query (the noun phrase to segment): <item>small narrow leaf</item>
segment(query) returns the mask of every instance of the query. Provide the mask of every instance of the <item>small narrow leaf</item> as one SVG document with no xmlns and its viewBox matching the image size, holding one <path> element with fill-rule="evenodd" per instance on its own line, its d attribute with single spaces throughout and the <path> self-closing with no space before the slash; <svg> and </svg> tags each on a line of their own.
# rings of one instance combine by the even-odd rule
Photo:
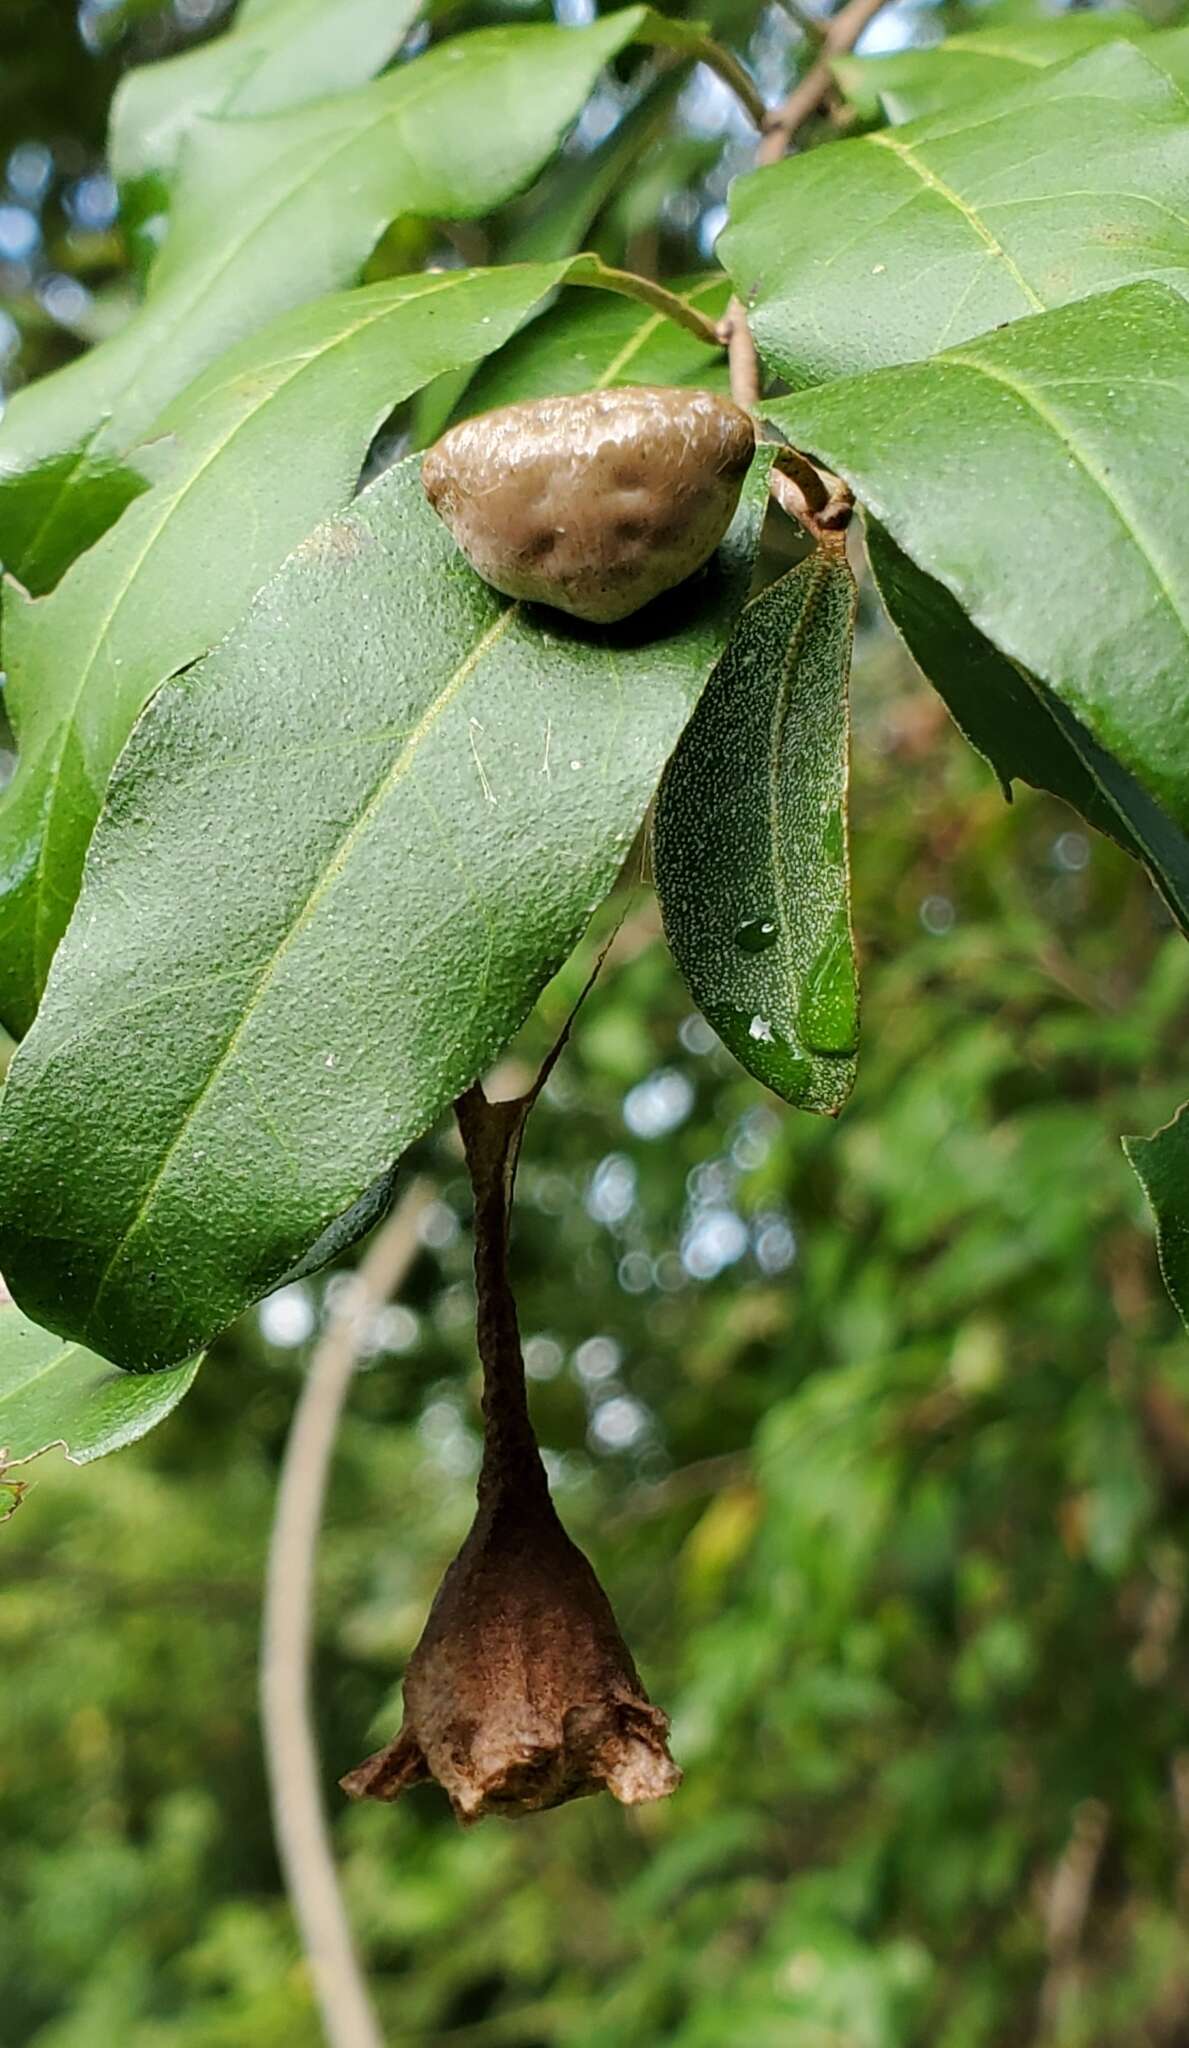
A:
<svg viewBox="0 0 1189 2048">
<path fill-rule="evenodd" d="M 597 629 L 505 601 L 474 575 L 425 501 L 416 457 L 385 473 L 346 513 L 317 529 L 261 592 L 243 623 L 206 661 L 163 686 L 125 747 L 91 851 L 82 895 L 33 1029 L 12 1062 L 0 1112 L 0 1263 L 26 1312 L 134 1368 L 159 1368 L 189 1357 L 251 1300 L 273 1287 L 495 1054 L 567 955 L 622 864 L 670 754 L 746 596 L 767 492 L 761 453 L 728 539 L 705 573 L 618 627 Z"/>
<path fill-rule="evenodd" d="M 818 552 L 748 605 L 663 777 L 655 818 L 655 880 L 669 943 L 697 1004 L 741 1063 L 782 1097 L 806 1109 L 837 1115 L 853 1087 L 858 1031 L 857 981 L 850 925 L 846 819 L 848 687 L 856 598 L 854 580 L 842 554 Z"/>
<path fill-rule="evenodd" d="M 120 1449 L 141 1438 L 176 1407 L 195 1380 L 198 1359 L 162 1374 L 130 1375 L 76 1344 L 69 1343 L 30 1322 L 11 1301 L 0 1300 L 0 1471 L 60 1446 L 71 1461 L 81 1465 Z"/>
<path fill-rule="evenodd" d="M 906 125 L 831 144 L 736 180 L 730 194 L 731 221 L 718 250 L 749 310 L 756 343 L 771 368 L 796 388 L 923 358 L 1007 323 L 1142 279 L 1155 279 L 1189 293 L 1189 131 L 1183 93 L 1137 46 L 1116 44 L 1034 77 L 1024 85 Z"/>
<path fill-rule="evenodd" d="M 1143 1186 L 1156 1220 L 1158 1258 L 1167 1290 L 1185 1323 L 1189 1326 L 1189 1103 L 1185 1104 L 1171 1122 L 1149 1138 L 1124 1137 L 1124 1151 Z"/>
</svg>

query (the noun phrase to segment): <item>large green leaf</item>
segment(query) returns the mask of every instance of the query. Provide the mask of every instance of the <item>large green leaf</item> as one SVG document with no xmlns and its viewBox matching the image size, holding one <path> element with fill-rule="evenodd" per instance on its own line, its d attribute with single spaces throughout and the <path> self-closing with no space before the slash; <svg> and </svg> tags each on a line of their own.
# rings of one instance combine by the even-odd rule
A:
<svg viewBox="0 0 1189 2048">
<path fill-rule="evenodd" d="M 638 5 L 582 29 L 500 27 L 459 36 L 361 89 L 288 113 L 252 119 L 200 118 L 183 147 L 168 236 L 150 276 L 145 304 L 116 336 L 14 398 L 0 426 L 0 471 L 20 469 L 80 443 L 102 424 L 102 445 L 124 450 L 212 359 L 278 313 L 353 281 L 380 234 L 397 213 L 462 219 L 484 214 L 522 188 L 548 158 L 577 114 L 605 63 L 635 37 L 661 34 L 649 9 Z"/>
<path fill-rule="evenodd" d="M 845 810 L 848 750 L 848 690 L 856 600 L 855 583 L 843 554 L 817 552 L 748 605 L 665 773 L 655 809 L 654 850 L 656 885 L 670 946 L 697 1004 L 741 1063 L 785 1099 L 807 1109 L 837 1115 L 853 1086 L 858 1035 L 858 989 L 850 924 Z"/>
<path fill-rule="evenodd" d="M 626 384 L 691 385 L 727 391 L 729 380 L 724 351 L 718 351 L 658 312 L 607 296 L 592 304 L 589 293 L 564 290 L 556 306 L 533 321 L 498 353 L 488 357 L 471 381 L 462 410 L 468 414 L 520 399 Z M 731 287 L 721 274 L 679 282 L 673 289 L 707 318 L 717 321 L 725 311 Z"/>
<path fill-rule="evenodd" d="M 350 89 L 372 77 L 396 52 L 420 10 L 420 0 L 272 0 L 250 13 L 242 8 L 229 29 L 210 42 L 166 60 L 127 72 L 112 101 L 108 154 L 114 175 L 123 183 L 151 173 L 171 174 L 186 135 L 200 116 L 216 113 L 255 115 L 277 112 Z"/>
<path fill-rule="evenodd" d="M 770 410 L 790 439 L 842 474 L 908 557 L 950 592 L 981 633 L 1005 656 L 1034 677 L 1071 716 L 1066 738 L 1080 730 L 1141 789 L 1153 815 L 1145 820 L 1125 811 L 1128 827 L 1150 851 L 1155 817 L 1177 846 L 1189 828 L 1189 722 L 1185 715 L 1185 680 L 1189 664 L 1189 557 L 1179 540 L 1186 527 L 1185 445 L 1189 444 L 1189 305 L 1164 287 L 1147 283 L 1027 320 L 920 364 L 873 373 L 774 403 Z M 1107 792 L 1117 807 L 1126 799 L 1123 783 Z M 1086 763 L 1105 787 L 1102 761 Z"/>
<path fill-rule="evenodd" d="M 1049 691 L 1001 653 L 976 628 L 951 593 L 915 566 L 875 520 L 867 521 L 868 554 L 875 580 L 890 616 L 920 668 L 938 690 L 965 736 L 994 768 L 1009 799 L 1014 777 L 1049 791 L 1074 806 L 1095 828 L 1113 837 L 1133 855 L 1147 862 L 1180 922 L 1189 930 L 1189 840 L 1102 749 Z"/>
<path fill-rule="evenodd" d="M 9 715 L 20 745 L 19 769 L 0 801 L 0 1019 L 17 1032 L 27 1028 L 77 891 L 82 861 L 113 762 L 146 700 L 163 679 L 205 652 L 236 622 L 255 590 L 320 519 L 350 498 L 369 439 L 393 405 L 443 369 L 474 360 L 509 336 L 567 272 L 564 263 L 404 278 L 323 300 L 287 315 L 216 364 L 162 417 L 147 455 L 158 457 L 159 480 L 45 598 L 33 603 L 9 587 L 5 625 Z M 589 258 L 574 271 L 601 278 L 601 268 Z"/>
<path fill-rule="evenodd" d="M 596 630 L 504 600 L 474 575 L 425 501 L 416 457 L 396 467 L 295 551 L 221 648 L 160 691 L 124 750 L 90 854 L 82 896 L 33 1029 L 11 1064 L 0 1117 L 0 1260 L 16 1298 L 40 1320 L 137 1368 L 180 1361 L 284 1273 L 494 1055 L 568 952 L 626 856 L 664 764 L 722 647 L 746 591 L 766 495 L 764 458 L 758 460 L 727 544 L 699 579 L 618 627 Z"/>
<path fill-rule="evenodd" d="M 1004 22 L 951 36 L 931 48 L 914 48 L 866 58 L 849 53 L 831 60 L 836 79 L 864 119 L 877 120 L 882 109 L 898 121 L 915 119 L 981 95 L 1001 92 L 1026 81 L 1032 72 L 1074 58 L 1106 42 L 1133 40 L 1150 35 L 1150 26 L 1138 12 L 1120 10 L 1071 12 L 1046 20 Z"/>
<path fill-rule="evenodd" d="M 121 1371 L 102 1358 L 33 1324 L 0 1292 L 0 1468 L 32 1458 L 51 1448 L 61 1447 L 73 1463 L 84 1464 L 130 1444 L 147 1433 L 175 1407 L 191 1386 L 198 1368 L 197 1359 L 162 1374 L 136 1376 Z"/>
<path fill-rule="evenodd" d="M 1156 1219 L 1158 1257 L 1168 1292 L 1184 1321 L 1189 1325 L 1189 1104 L 1185 1104 L 1171 1122 L 1149 1138 L 1128 1137 L 1123 1140 L 1125 1152 L 1143 1186 Z"/>
<path fill-rule="evenodd" d="M 1189 125 L 1183 93 L 1135 47 L 1114 45 L 1035 77 L 1010 93 L 820 149 L 736 181 L 720 253 L 749 309 L 756 342 L 771 368 L 797 387 L 927 356 L 999 325 L 1146 277 L 1189 291 Z"/>
</svg>

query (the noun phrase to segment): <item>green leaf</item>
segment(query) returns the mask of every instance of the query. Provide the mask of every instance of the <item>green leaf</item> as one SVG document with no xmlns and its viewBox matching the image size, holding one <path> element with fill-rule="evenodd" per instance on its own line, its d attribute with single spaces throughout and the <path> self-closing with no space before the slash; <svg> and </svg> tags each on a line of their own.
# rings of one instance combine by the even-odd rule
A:
<svg viewBox="0 0 1189 2048">
<path fill-rule="evenodd" d="M 797 387 L 928 356 L 999 325 L 1146 277 L 1189 291 L 1189 130 L 1183 94 L 1137 48 L 1115 44 L 974 105 L 822 148 L 741 179 L 731 188 L 731 221 L 718 249 L 749 309 L 756 342 L 769 367 Z"/>
<path fill-rule="evenodd" d="M 1135 40 L 1151 35 L 1150 26 L 1139 13 L 1123 10 L 1067 13 L 1049 20 L 1006 22 L 950 36 L 935 46 L 866 57 L 849 54 L 832 59 L 832 69 L 842 89 L 864 119 L 878 120 L 882 107 L 895 121 L 907 121 L 955 106 L 976 96 L 1001 92 L 1026 81 L 1033 71 L 1072 59 L 1104 43 Z"/>
<path fill-rule="evenodd" d="M 1183 450 L 1189 439 L 1189 307 L 1167 288 L 1147 283 L 1031 319 L 926 362 L 840 382 L 769 407 L 787 437 L 844 476 L 910 560 L 947 589 L 981 634 L 1050 693 L 1067 739 L 1080 730 L 1143 793 L 1150 816 L 1124 809 L 1128 826 L 1154 858 L 1154 820 L 1167 836 L 1170 856 L 1189 830 L 1189 724 L 1183 710 L 1189 647 L 1189 560 L 1178 538 L 1186 524 Z M 1123 784 L 1107 791 L 1117 809 L 1127 803 Z M 1086 761 L 1104 787 L 1102 762 Z"/>
<path fill-rule="evenodd" d="M 275 315 L 353 281 L 382 231 L 397 214 L 464 219 L 487 213 L 527 185 L 576 117 L 605 63 L 636 36 L 654 34 L 650 10 L 634 6 L 583 29 L 495 28 L 457 37 L 361 89 L 326 99 L 292 113 L 249 119 L 197 120 L 182 152 L 169 232 L 150 276 L 145 303 L 121 331 L 86 356 L 14 397 L 0 426 L 0 471 L 21 469 L 80 442 L 101 427 L 101 446 L 125 450 L 207 363 Z"/>
<path fill-rule="evenodd" d="M 660 313 L 608 295 L 592 303 L 589 294 L 566 289 L 554 307 L 531 322 L 496 355 L 489 356 L 470 383 L 461 412 L 468 415 L 516 400 L 626 384 L 686 385 L 728 392 L 729 378 L 724 352 L 708 345 Z M 691 306 L 713 321 L 723 317 L 730 294 L 729 281 L 719 274 L 681 281 L 672 288 Z"/>
<path fill-rule="evenodd" d="M 204 653 L 236 622 L 256 589 L 321 518 L 350 498 L 368 443 L 392 406 L 442 369 L 474 360 L 509 336 L 569 271 L 596 280 L 609 276 L 592 258 L 574 262 L 422 275 L 333 296 L 290 314 L 216 364 L 163 416 L 146 457 L 157 458 L 158 482 L 46 598 L 32 604 L 10 588 L 5 623 L 9 715 L 20 746 L 17 772 L 0 800 L 0 1018 L 17 1032 L 27 1028 L 77 892 L 84 854 L 113 763 L 145 701 L 166 677 Z"/>
<path fill-rule="evenodd" d="M 858 990 L 850 922 L 845 809 L 848 749 L 847 698 L 856 601 L 854 580 L 842 554 L 817 552 L 748 605 L 665 773 L 655 810 L 654 857 L 656 884 L 668 940 L 695 1001 L 741 1064 L 785 1099 L 809 1110 L 838 1114 L 853 1087 L 858 1030 Z"/>
<path fill-rule="evenodd" d="M 126 73 L 112 101 L 108 158 L 120 184 L 154 173 L 172 174 L 184 139 L 200 116 L 219 113 L 244 116 L 274 113 L 347 90 L 368 80 L 393 57 L 420 12 L 420 0 L 271 0 L 247 16 L 242 7 L 228 31 L 191 51 Z"/>
<path fill-rule="evenodd" d="M 1167 1290 L 1185 1323 L 1189 1326 L 1189 1103 L 1185 1104 L 1171 1122 L 1149 1138 L 1136 1136 L 1123 1138 L 1123 1148 L 1146 1193 L 1156 1220 L 1158 1259 Z"/>
<path fill-rule="evenodd" d="M 21 474 L 0 474 L 0 563 L 36 596 L 50 590 L 67 568 L 105 533 L 137 495 L 147 488 L 147 479 L 131 468 L 109 459 L 94 458 L 85 446 L 56 456 Z"/>
<path fill-rule="evenodd" d="M 1050 692 L 1000 652 L 976 629 L 949 591 L 917 569 L 877 521 L 867 521 L 868 556 L 881 598 L 914 659 L 945 701 L 960 730 L 995 770 L 1009 800 L 1014 777 L 1051 792 L 1076 808 L 1093 827 L 1110 836 L 1135 857 L 1146 861 L 1179 921 L 1189 931 L 1189 841 L 1100 747 Z"/>
<path fill-rule="evenodd" d="M 502 263 L 553 260 L 581 250 L 590 229 L 625 170 L 669 117 L 673 102 L 685 81 L 686 69 L 682 67 L 658 78 L 600 146 L 580 156 L 563 158 L 551 166 L 524 202 L 533 206 L 530 216 L 497 242 L 497 254 Z M 460 416 L 461 402 L 471 380 L 466 369 L 445 375 L 420 393 L 412 406 L 411 445 L 421 449 L 435 441 L 453 417 Z M 587 299 L 584 313 L 590 318 L 593 310 Z"/>
<path fill-rule="evenodd" d="M 568 953 L 624 860 L 664 765 L 744 600 L 766 497 L 766 462 L 759 458 L 728 541 L 703 576 L 619 627 L 597 630 L 505 601 L 474 575 L 425 501 L 416 457 L 394 468 L 291 555 L 228 641 L 158 693 L 123 753 L 92 848 L 82 895 L 35 1026 L 11 1064 L 0 1117 L 0 1260 L 16 1298 L 40 1320 L 137 1368 L 181 1360 L 288 1270 L 494 1055 Z"/>
<path fill-rule="evenodd" d="M 1174 80 L 1183 91 L 1189 91 L 1189 25 L 1156 32 L 1147 39 L 1146 51 Z"/>
<path fill-rule="evenodd" d="M 0 1301 L 0 1471 L 59 1446 L 73 1463 L 84 1464 L 129 1445 L 148 1432 L 175 1408 L 193 1383 L 200 1362 L 196 1359 L 165 1373 L 139 1376 L 123 1372 L 92 1352 L 63 1340 L 29 1321 L 11 1301 Z"/>
</svg>

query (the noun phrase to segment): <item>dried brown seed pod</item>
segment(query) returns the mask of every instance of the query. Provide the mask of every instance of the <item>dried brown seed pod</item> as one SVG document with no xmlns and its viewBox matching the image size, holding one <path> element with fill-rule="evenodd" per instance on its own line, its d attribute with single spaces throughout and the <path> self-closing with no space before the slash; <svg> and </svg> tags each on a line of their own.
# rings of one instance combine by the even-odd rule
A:
<svg viewBox="0 0 1189 2048">
<path fill-rule="evenodd" d="M 475 1190 L 477 1331 L 484 1372 L 485 1444 L 476 1518 L 462 1549 L 445 1576 L 404 1678 L 404 1721 L 395 1739 L 341 1780 L 350 1796 L 391 1800 L 431 1776 L 447 1791 L 458 1819 L 469 1824 L 489 1814 L 516 1817 L 606 1789 L 626 1805 L 665 1797 L 681 1780 L 667 1750 L 668 1718 L 649 1701 L 594 1570 L 563 1529 L 552 1504 L 528 1411 L 514 1300 L 507 1279 L 508 1203 L 526 1102 L 489 1104 L 476 1087 L 456 1105 Z"/>
<path fill-rule="evenodd" d="M 720 542 L 733 514 L 755 446 L 753 421 L 738 406 L 707 391 L 640 385 L 520 402 L 476 416 L 449 430 L 425 455 L 422 474 L 428 498 L 477 572 L 492 586 L 511 597 L 554 606 L 591 622 L 608 623 L 626 617 L 703 566 Z"/>
</svg>

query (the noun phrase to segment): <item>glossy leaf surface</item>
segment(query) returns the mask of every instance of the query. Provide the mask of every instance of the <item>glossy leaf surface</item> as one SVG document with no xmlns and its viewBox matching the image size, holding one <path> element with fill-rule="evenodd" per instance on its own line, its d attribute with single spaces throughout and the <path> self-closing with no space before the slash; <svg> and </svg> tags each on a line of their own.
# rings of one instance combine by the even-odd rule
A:
<svg viewBox="0 0 1189 2048">
<path fill-rule="evenodd" d="M 392 406 L 443 369 L 474 360 L 506 338 L 558 283 L 564 264 L 416 276 L 333 296 L 287 315 L 212 367 L 162 418 L 147 454 L 158 464 L 158 481 L 45 599 L 31 604 L 9 588 L 5 624 L 9 713 L 21 747 L 17 774 L 0 801 L 0 1018 L 15 1032 L 27 1028 L 77 891 L 84 855 L 113 762 L 150 694 L 166 677 L 207 651 L 237 620 L 257 588 L 316 523 L 350 497 L 370 439 Z"/>
<path fill-rule="evenodd" d="M 1001 92 L 1026 81 L 1032 72 L 1072 59 L 1104 43 L 1137 40 L 1151 35 L 1150 25 L 1136 12 L 1122 10 L 1069 12 L 1048 20 L 1004 22 L 947 37 L 935 47 L 910 49 L 868 57 L 847 54 L 834 60 L 832 68 L 841 87 L 864 119 L 877 120 L 882 110 L 897 121 L 912 120 L 985 94 Z"/>
<path fill-rule="evenodd" d="M 0 1259 L 17 1300 L 49 1325 L 140 1368 L 176 1363 L 279 1279 L 485 1065 L 566 956 L 624 860 L 662 770 L 745 597 L 767 489 L 760 458 L 725 547 L 700 577 L 618 628 L 596 630 L 504 601 L 472 573 L 425 502 L 415 457 L 385 475 L 345 514 L 315 531 L 262 592 L 242 626 L 204 662 L 163 687 L 124 751 L 90 855 L 84 890 L 34 1028 L 13 1061 L 0 1114 Z"/>
<path fill-rule="evenodd" d="M 662 780 L 653 832 L 656 884 L 667 937 L 695 1001 L 742 1065 L 781 1096 L 803 1108 L 837 1114 L 854 1084 L 859 994 L 850 925 L 845 811 L 848 749 L 848 690 L 856 597 L 853 577 L 843 556 L 820 554 L 809 558 L 756 598 L 746 609 Z"/>
<path fill-rule="evenodd" d="M 295 112 L 250 119 L 204 118 L 196 122 L 183 152 L 167 238 L 151 272 L 145 304 L 120 332 L 78 361 L 15 397 L 0 427 L 0 469 L 18 469 L 79 443 L 102 423 L 102 444 L 123 449 L 144 433 L 167 404 L 215 357 L 279 313 L 353 281 L 381 232 L 398 213 L 461 219 L 485 213 L 520 190 L 547 159 L 580 110 L 605 62 L 652 22 L 647 8 L 626 9 L 585 29 L 497 28 L 460 36 L 363 88 L 324 99 Z"/>
<path fill-rule="evenodd" d="M 1027 321 L 921 364 L 885 371 L 777 402 L 769 409 L 791 440 L 840 472 L 910 560 L 947 589 L 986 639 L 1046 687 L 1091 739 L 1131 777 L 1180 836 L 1189 830 L 1189 723 L 1183 714 L 1189 651 L 1189 561 L 1170 510 L 1184 501 L 1183 449 L 1189 439 L 1189 306 L 1158 285 L 1140 285 Z"/>
<path fill-rule="evenodd" d="M 0 1302 L 0 1459 L 14 1465 L 60 1446 L 71 1461 L 81 1465 L 124 1447 L 146 1434 L 175 1407 L 192 1385 L 199 1364 L 196 1360 L 162 1374 L 128 1375 L 86 1349 L 64 1341 L 30 1322 L 12 1302 Z"/>
<path fill-rule="evenodd" d="M 209 42 L 164 61 L 134 68 L 124 76 L 112 102 L 108 155 L 114 176 L 122 183 L 153 173 L 171 174 L 183 143 L 196 120 L 207 114 L 259 115 L 278 112 L 344 91 L 367 81 L 392 58 L 420 12 L 420 0 L 272 0 L 249 14 L 241 7 L 229 29 Z"/>
<path fill-rule="evenodd" d="M 1189 1104 L 1166 1126 L 1149 1138 L 1135 1137 L 1124 1138 L 1124 1150 L 1144 1188 L 1156 1219 L 1158 1257 L 1167 1290 L 1183 1319 L 1189 1326 Z"/>
<path fill-rule="evenodd" d="M 35 596 L 49 591 L 74 560 L 102 537 L 129 504 L 147 487 L 147 480 L 133 468 L 115 461 L 93 458 L 87 446 L 53 457 L 29 471 L 0 476 L 0 563 Z"/>
<path fill-rule="evenodd" d="M 769 367 L 797 387 L 926 357 L 1003 324 L 1144 278 L 1189 290 L 1189 129 L 1183 93 L 1136 46 L 1114 45 L 1034 78 L 1008 93 L 819 149 L 739 179 L 731 190 L 731 221 L 718 250 L 748 308 L 757 344 Z"/>
</svg>

